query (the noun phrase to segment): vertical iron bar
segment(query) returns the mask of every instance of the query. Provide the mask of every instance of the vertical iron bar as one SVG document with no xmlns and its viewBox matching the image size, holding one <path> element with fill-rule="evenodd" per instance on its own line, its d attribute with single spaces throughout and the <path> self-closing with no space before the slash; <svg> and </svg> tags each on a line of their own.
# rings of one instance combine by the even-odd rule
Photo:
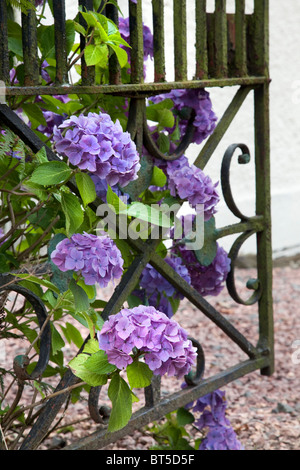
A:
<svg viewBox="0 0 300 470">
<path fill-rule="evenodd" d="M 174 8 L 174 51 L 175 81 L 183 81 L 187 80 L 187 39 L 186 16 L 186 0 L 174 0 L 173 4 Z"/>
<path fill-rule="evenodd" d="M 235 45 L 235 58 L 236 72 L 238 76 L 247 76 L 247 55 L 246 32 L 245 4 L 245 0 L 236 0 L 235 5 L 236 3 L 235 24 L 236 22 Z"/>
<path fill-rule="evenodd" d="M 26 14 L 22 13 L 22 30 L 23 52 L 24 69 L 25 73 L 24 78 L 24 86 L 33 86 L 38 85 L 39 79 L 38 53 L 37 44 L 37 35 L 36 14 L 34 9 L 29 9 Z M 32 3 L 33 7 L 35 3 L 34 0 L 28 0 Z"/>
<path fill-rule="evenodd" d="M 254 72 L 258 75 L 265 76 L 269 76 L 269 65 L 268 61 L 269 57 L 269 35 L 268 12 L 268 0 L 255 0 L 254 7 L 254 34 L 253 38 L 254 48 Z"/>
<path fill-rule="evenodd" d="M 216 74 L 216 78 L 226 77 L 228 73 L 228 52 L 227 29 L 226 4 L 226 0 L 215 0 L 215 48 Z"/>
<path fill-rule="evenodd" d="M 144 56 L 143 33 L 142 8 L 142 0 L 137 0 L 136 4 L 129 0 L 130 29 L 130 34 L 131 56 L 131 83 L 143 83 L 144 79 Z"/>
<path fill-rule="evenodd" d="M 9 82 L 9 60 L 8 39 L 8 26 L 7 22 L 8 18 L 7 13 L 7 7 L 6 0 L 0 0 L 0 80 L 1 80 L 8 84 Z"/>
<path fill-rule="evenodd" d="M 95 80 L 95 67 L 93 66 L 87 66 L 85 61 L 84 54 L 81 59 L 81 69 L 82 85 L 93 85 Z M 82 9 L 83 11 L 87 10 L 89 11 L 93 10 L 93 0 L 79 0 L 79 6 L 83 8 Z M 81 51 L 83 51 L 85 47 L 86 41 L 85 43 L 85 39 L 81 34 L 80 39 L 80 47 Z M 82 15 L 79 15 L 79 22 L 82 26 L 86 28 L 88 26 L 87 25 Z"/>
<path fill-rule="evenodd" d="M 255 89 L 254 93 L 255 113 L 255 148 L 256 170 L 256 186 L 257 190 L 256 199 L 256 214 L 264 216 L 265 229 L 257 234 L 257 261 L 258 277 L 262 283 L 263 289 L 262 295 L 259 301 L 259 341 L 258 346 L 268 351 L 270 358 L 270 366 L 261 370 L 262 375 L 271 375 L 274 370 L 274 332 L 272 298 L 272 253 L 271 230 L 271 206 L 270 183 L 270 134 L 269 111 L 269 82 Z M 254 10 L 255 24 L 256 72 L 261 75 L 268 77 L 269 49 L 268 20 L 269 22 L 268 0 L 255 0 L 255 12 Z"/>
<path fill-rule="evenodd" d="M 195 79 L 204 79 L 208 78 L 208 63 L 207 40 L 207 25 L 206 4 L 206 0 L 196 0 L 196 75 Z"/>
<path fill-rule="evenodd" d="M 120 84 L 121 80 L 121 69 L 116 54 L 112 54 L 112 55 L 109 60 L 109 83 L 117 85 Z M 107 17 L 111 20 L 118 26 L 118 11 L 117 6 L 116 6 L 112 4 L 107 4 L 105 9 L 105 13 Z"/>
<path fill-rule="evenodd" d="M 165 81 L 165 50 L 164 27 L 164 4 L 163 0 L 152 0 L 153 15 L 153 19 L 154 51 L 154 82 L 161 82 Z"/>
<path fill-rule="evenodd" d="M 56 82 L 60 84 L 66 83 L 68 82 L 67 63 L 66 32 L 66 25 L 65 4 L 65 0 L 56 0 L 53 4 L 54 21 L 55 39 L 56 70 Z"/>
</svg>

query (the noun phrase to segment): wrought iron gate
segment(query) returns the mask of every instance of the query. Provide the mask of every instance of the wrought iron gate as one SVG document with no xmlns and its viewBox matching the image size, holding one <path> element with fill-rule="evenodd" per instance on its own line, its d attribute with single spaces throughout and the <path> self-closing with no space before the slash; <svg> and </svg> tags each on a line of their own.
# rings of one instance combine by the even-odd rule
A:
<svg viewBox="0 0 300 470">
<path fill-rule="evenodd" d="M 261 370 L 262 375 L 272 375 L 274 365 L 272 298 L 272 267 L 270 199 L 269 97 L 268 42 L 268 0 L 254 0 L 254 13 L 245 14 L 245 0 L 235 0 L 236 14 L 226 14 L 226 0 L 215 0 L 215 13 L 207 13 L 206 0 L 174 0 L 174 31 L 175 81 L 166 81 L 165 65 L 164 0 L 152 0 L 154 44 L 154 83 L 143 83 L 143 68 L 142 0 L 129 3 L 132 55 L 130 84 L 122 84 L 118 63 L 113 56 L 110 62 L 110 85 L 94 86 L 94 67 L 87 67 L 82 58 L 83 77 L 81 86 L 66 85 L 66 35 L 65 0 L 56 0 L 54 4 L 54 12 L 56 43 L 56 82 L 51 86 L 40 86 L 36 50 L 35 14 L 22 15 L 25 85 L 21 87 L 7 86 L 7 96 L 23 95 L 106 94 L 130 98 L 130 117 L 128 130 L 141 151 L 143 144 L 153 156 L 164 159 L 180 157 L 191 143 L 188 132 L 174 154 L 167 156 L 161 153 L 152 139 L 145 118 L 145 101 L 147 97 L 177 89 L 200 89 L 214 87 L 238 87 L 236 94 L 197 158 L 194 165 L 204 169 L 249 94 L 254 94 L 255 129 L 256 213 L 252 218 L 241 213 L 233 198 L 229 181 L 230 165 L 235 154 L 240 152 L 239 163 L 249 162 L 249 150 L 245 144 L 234 144 L 227 149 L 222 163 L 221 176 L 223 195 L 230 210 L 240 221 L 236 224 L 217 229 L 218 239 L 236 233 L 237 238 L 230 252 L 232 268 L 227 280 L 228 291 L 235 302 L 251 306 L 258 303 L 259 319 L 259 340 L 255 346 L 244 336 L 219 312 L 173 270 L 154 250 L 154 241 L 149 243 L 131 239 L 127 240 L 139 254 L 130 266 L 103 311 L 103 318 L 118 312 L 134 287 L 145 266 L 149 263 L 196 307 L 213 322 L 247 355 L 248 359 L 214 376 L 203 379 L 204 357 L 201 345 L 195 340 L 198 350 L 197 370 L 185 389 L 176 391 L 166 399 L 160 399 L 160 383 L 156 379 L 145 391 L 145 406 L 135 413 L 128 425 L 122 430 L 107 436 L 105 430 L 101 429 L 71 445 L 66 449 L 100 449 L 131 431 L 149 423 L 182 406 L 255 370 Z M 256 234 L 258 279 L 249 286 L 255 291 L 249 299 L 243 300 L 236 291 L 234 273 L 235 263 L 240 248 L 249 237 Z M 61 393 L 47 402 L 20 449 L 33 449 L 37 448 L 66 399 L 67 393 Z M 45 144 L 3 103 L 0 107 L 0 122 L 11 128 L 35 153 Z M 194 80 L 187 80 L 187 8 L 196 8 L 196 59 Z M 8 82 L 9 74 L 7 16 L 6 0 L 0 0 L 0 79 Z M 40 359 L 36 369 L 30 376 L 23 376 L 24 381 L 38 377 L 48 356 L 49 332 L 46 328 L 41 343 Z M 89 404 L 92 417 L 99 423 L 104 420 L 99 414 L 98 400 L 100 389 L 92 389 Z M 22 291 L 34 307 L 42 325 L 44 308 L 42 302 L 33 293 Z M 56 388 L 58 392 L 72 385 L 78 380 L 69 369 Z M 118 9 L 112 4 L 106 6 L 106 15 L 114 21 L 118 22 Z M 93 8 L 93 0 L 79 0 L 79 4 L 89 10 Z M 0 275 L 0 291 L 11 277 L 8 275 Z M 54 160 L 58 158 L 46 145 L 47 159 Z M 17 285 L 10 285 L 9 290 L 21 291 Z M 137 195 L 139 182 L 146 175 L 142 175 L 137 183 Z M 76 192 L 76 187 L 70 186 Z"/>
</svg>

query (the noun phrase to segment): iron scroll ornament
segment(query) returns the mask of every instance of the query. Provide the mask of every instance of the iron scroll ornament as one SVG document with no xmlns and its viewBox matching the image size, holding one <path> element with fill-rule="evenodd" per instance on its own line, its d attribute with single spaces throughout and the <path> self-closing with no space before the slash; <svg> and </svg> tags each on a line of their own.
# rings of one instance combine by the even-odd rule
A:
<svg viewBox="0 0 300 470">
<path fill-rule="evenodd" d="M 0 293 L 5 290 L 15 292 L 22 295 L 32 306 L 36 314 L 41 332 L 40 343 L 40 349 L 39 358 L 36 365 L 30 374 L 26 371 L 29 364 L 29 359 L 27 355 L 20 355 L 15 357 L 13 365 L 17 377 L 20 381 L 29 380 L 34 380 L 42 376 L 49 362 L 51 346 L 51 331 L 50 324 L 47 320 L 47 314 L 46 309 L 41 299 L 30 290 L 18 284 L 14 283 L 0 286 Z"/>
<path fill-rule="evenodd" d="M 240 211 L 235 202 L 232 194 L 230 182 L 230 168 L 235 151 L 240 149 L 242 153 L 238 158 L 238 162 L 241 164 L 248 164 L 251 159 L 250 151 L 246 144 L 239 143 L 230 145 L 224 155 L 221 168 L 221 182 L 224 199 L 228 207 L 235 216 L 241 219 L 241 222 L 247 221 L 251 221 L 251 217 L 246 216 Z M 231 296 L 237 303 L 249 306 L 258 302 L 262 294 L 262 287 L 259 279 L 249 279 L 247 283 L 247 288 L 254 291 L 252 295 L 247 300 L 243 300 L 237 291 L 235 284 L 235 279 L 234 274 L 236 261 L 240 250 L 242 246 L 250 237 L 257 232 L 254 230 L 248 230 L 240 235 L 233 244 L 229 252 L 229 257 L 231 260 L 231 269 L 227 276 L 226 283 L 228 291 Z"/>
</svg>

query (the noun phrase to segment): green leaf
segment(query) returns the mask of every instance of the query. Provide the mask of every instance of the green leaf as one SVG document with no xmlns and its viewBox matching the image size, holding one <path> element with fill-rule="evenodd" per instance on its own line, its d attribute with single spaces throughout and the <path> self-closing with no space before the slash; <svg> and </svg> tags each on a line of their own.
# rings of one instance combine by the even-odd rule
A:
<svg viewBox="0 0 300 470">
<path fill-rule="evenodd" d="M 213 261 L 216 255 L 217 251 L 216 229 L 215 226 L 215 218 L 213 217 L 204 223 L 204 243 L 203 247 L 199 250 L 194 250 L 195 255 L 197 259 L 202 266 L 209 266 Z M 188 246 L 188 241 L 187 244 Z"/>
<path fill-rule="evenodd" d="M 44 146 L 35 154 L 35 156 L 39 162 L 40 163 L 44 163 L 48 162 L 48 160 L 46 150 Z"/>
<path fill-rule="evenodd" d="M 179 426 L 183 426 L 183 427 L 194 422 L 195 418 L 194 419 L 194 415 L 184 408 L 179 408 L 177 411 L 177 421 Z"/>
<path fill-rule="evenodd" d="M 98 65 L 103 68 L 107 67 L 108 57 L 108 49 L 106 45 L 104 44 L 100 44 L 102 45 L 90 45 L 86 47 L 84 51 L 84 55 L 87 66 L 91 66 Z"/>
<path fill-rule="evenodd" d="M 87 311 L 90 307 L 88 296 L 81 286 L 79 286 L 74 279 L 72 279 L 69 285 L 69 287 L 74 297 L 75 309 L 79 312 L 83 312 Z"/>
<path fill-rule="evenodd" d="M 22 108 L 25 113 L 28 117 L 30 121 L 32 126 L 31 127 L 35 129 L 41 125 L 47 126 L 47 124 L 44 116 L 41 109 L 40 108 L 37 104 L 31 103 L 24 103 L 23 105 L 22 103 Z"/>
<path fill-rule="evenodd" d="M 122 211 L 126 211 L 127 207 L 127 206 L 118 196 L 111 188 L 108 184 L 108 186 L 106 198 L 107 204 L 108 204 L 114 207 L 116 214 L 118 214 Z"/>
<path fill-rule="evenodd" d="M 34 171 L 30 179 L 31 182 L 44 186 L 60 184 L 66 181 L 71 177 L 72 171 L 68 165 L 64 162 L 60 161 L 52 161 L 50 162 L 41 163 Z"/>
<path fill-rule="evenodd" d="M 112 378 L 109 385 L 108 390 L 108 395 L 112 403 L 112 409 L 109 421 L 108 428 L 108 432 L 113 432 L 118 430 L 126 426 L 130 419 L 132 414 L 132 394 L 130 389 L 128 385 L 125 381 L 119 374 L 115 374 Z"/>
<path fill-rule="evenodd" d="M 135 361 L 127 366 L 126 370 L 129 383 L 131 388 L 142 388 L 146 387 L 150 385 L 153 374 L 153 372 L 149 369 L 148 365 L 139 361 Z"/>
<path fill-rule="evenodd" d="M 17 277 L 23 279 L 25 279 L 31 282 L 35 283 L 44 287 L 46 287 L 54 292 L 59 295 L 60 294 L 60 290 L 52 283 L 50 281 L 33 276 L 34 275 L 24 274 L 19 273 L 17 274 L 13 274 Z"/>
<path fill-rule="evenodd" d="M 157 186 L 159 187 L 163 187 L 165 186 L 167 182 L 167 178 L 165 174 L 161 169 L 156 166 L 153 167 L 153 172 L 152 176 L 151 185 Z"/>
<path fill-rule="evenodd" d="M 84 341 L 80 332 L 74 325 L 68 322 L 66 324 L 66 331 L 69 342 L 73 342 L 77 347 L 79 349 L 80 349 Z"/>
<path fill-rule="evenodd" d="M 128 55 L 126 51 L 118 45 L 117 45 L 110 42 L 107 44 L 112 48 L 116 55 L 120 64 L 121 68 L 125 67 L 128 62 Z"/>
<path fill-rule="evenodd" d="M 95 200 L 97 196 L 96 194 L 95 185 L 93 181 L 89 175 L 87 173 L 79 172 L 78 174 L 77 172 L 75 177 L 77 186 L 84 205 L 86 207 L 87 205 Z"/>
<path fill-rule="evenodd" d="M 83 210 L 78 199 L 74 194 L 70 193 L 62 193 L 61 198 L 61 206 L 66 218 L 66 229 L 68 236 L 73 235 L 79 227 L 80 227 L 84 220 L 84 215 Z"/>
<path fill-rule="evenodd" d="M 116 370 L 116 366 L 109 363 L 108 360 L 107 356 L 105 352 L 101 350 L 98 350 L 97 352 L 90 356 L 87 360 L 85 364 L 85 366 L 89 371 L 98 373 L 99 374 L 109 374 Z"/>
<path fill-rule="evenodd" d="M 104 385 L 107 383 L 107 375 L 103 375 L 93 372 L 89 371 L 85 366 L 86 361 L 90 357 L 86 354 L 82 353 L 77 356 L 72 360 L 70 361 L 69 365 L 75 375 L 88 384 L 94 387 Z"/>
<path fill-rule="evenodd" d="M 52 349 L 53 355 L 56 355 L 65 345 L 65 343 L 58 331 L 53 324 L 52 322 L 51 324 L 51 335 Z"/>
<path fill-rule="evenodd" d="M 162 211 L 152 206 L 151 207 L 142 203 L 138 202 L 134 202 L 123 211 L 119 213 L 125 213 L 129 216 L 135 217 L 137 219 L 142 220 L 154 225 L 159 226 L 166 228 L 171 228 L 171 223 L 170 218 Z"/>
</svg>

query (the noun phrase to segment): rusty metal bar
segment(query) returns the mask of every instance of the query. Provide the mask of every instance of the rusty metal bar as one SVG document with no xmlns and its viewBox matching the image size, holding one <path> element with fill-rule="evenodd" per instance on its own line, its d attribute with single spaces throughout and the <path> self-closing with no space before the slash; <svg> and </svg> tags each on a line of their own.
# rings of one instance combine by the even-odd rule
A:
<svg viewBox="0 0 300 470">
<path fill-rule="evenodd" d="M 207 40 L 207 25 L 206 4 L 206 0 L 196 0 L 196 70 L 195 79 L 208 79 L 208 63 Z"/>
<path fill-rule="evenodd" d="M 151 96 L 176 89 L 191 89 L 217 87 L 223 87 L 256 85 L 260 85 L 269 82 L 269 78 L 262 76 L 251 77 L 215 79 L 172 82 L 156 83 L 145 83 L 133 84 L 111 85 L 89 86 L 84 85 L 68 86 L 58 86 L 18 87 L 7 87 L 6 92 L 7 96 L 26 96 L 44 95 L 87 94 L 109 94 L 132 97 L 145 96 L 143 97 Z"/>
<path fill-rule="evenodd" d="M 94 85 L 95 79 L 95 66 L 87 66 L 85 61 L 84 54 L 81 59 L 81 69 L 82 85 L 85 86 Z M 78 0 L 80 8 L 81 6 L 84 12 L 86 10 L 90 11 L 93 10 L 93 0 Z M 80 48 L 82 52 L 86 44 L 85 38 L 80 34 Z M 87 24 L 82 15 L 79 15 L 79 22 L 82 26 L 86 28 Z"/>
<path fill-rule="evenodd" d="M 137 0 L 136 4 L 130 1 L 129 2 L 130 26 L 130 44 L 132 48 L 131 53 L 131 83 L 134 84 L 143 83 L 144 79 L 144 56 L 143 33 L 142 8 L 142 0 Z"/>
<path fill-rule="evenodd" d="M 22 13 L 22 34 L 23 50 L 24 72 L 24 86 L 34 86 L 38 85 L 39 81 L 38 49 L 37 42 L 36 14 L 34 9 L 29 9 L 26 14 Z M 34 0 L 29 0 L 34 7 Z"/>
<path fill-rule="evenodd" d="M 216 78 L 226 77 L 228 73 L 228 56 L 227 33 L 227 28 L 226 5 L 226 0 L 215 0 L 215 68 Z"/>
<path fill-rule="evenodd" d="M 175 77 L 175 81 L 182 81 L 187 80 L 187 42 L 186 9 L 186 0 L 174 0 L 173 2 L 174 8 L 173 18 L 174 26 L 174 57 Z"/>
<path fill-rule="evenodd" d="M 56 68 L 56 83 L 63 84 L 68 82 L 67 57 L 66 34 L 66 23 L 65 4 L 65 0 L 56 0 L 53 4 L 54 23 L 55 39 L 55 46 Z"/>
<path fill-rule="evenodd" d="M 215 390 L 223 387 L 229 383 L 242 377 L 268 364 L 268 357 L 261 356 L 255 360 L 250 360 L 242 362 L 212 377 L 205 379 L 198 385 L 185 388 L 179 392 L 176 392 L 168 396 L 168 398 L 156 404 L 150 408 L 143 408 L 135 413 L 126 427 L 114 433 L 108 434 L 106 429 L 102 429 L 98 430 L 86 437 L 81 439 L 76 442 L 65 447 L 61 450 L 94 450 L 104 448 L 109 444 L 117 441 L 126 435 L 130 434 L 133 430 L 141 428 L 152 422 L 160 419 L 167 414 L 212 392 Z"/>
<path fill-rule="evenodd" d="M 7 85 L 9 82 L 9 60 L 8 39 L 8 26 L 7 22 L 8 18 L 7 13 L 7 5 L 6 0 L 0 0 L 0 80 L 4 81 Z"/>
<path fill-rule="evenodd" d="M 152 0 L 153 22 L 153 36 L 154 58 L 154 82 L 161 82 L 165 81 L 165 45 L 164 22 L 164 4 L 163 0 Z"/>
<path fill-rule="evenodd" d="M 235 22 L 235 71 L 238 76 L 246 76 L 248 72 L 247 69 L 247 54 L 246 31 L 245 4 L 245 0 L 236 0 L 235 5 L 236 5 Z"/>
<path fill-rule="evenodd" d="M 212 135 L 208 139 L 200 153 L 196 159 L 194 163 L 195 165 L 203 170 L 216 149 L 239 110 L 249 93 L 254 87 L 248 86 L 246 87 L 241 87 L 237 92 L 224 114 L 218 124 Z"/>
</svg>

